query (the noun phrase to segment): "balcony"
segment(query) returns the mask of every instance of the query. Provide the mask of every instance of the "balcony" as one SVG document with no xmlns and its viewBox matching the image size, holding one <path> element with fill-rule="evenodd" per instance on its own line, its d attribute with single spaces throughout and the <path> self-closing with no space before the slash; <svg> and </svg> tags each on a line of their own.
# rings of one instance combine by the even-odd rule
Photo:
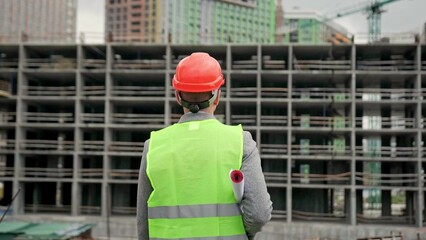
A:
<svg viewBox="0 0 426 240">
<path fill-rule="evenodd" d="M 302 211 L 292 210 L 292 215 L 294 219 L 306 221 L 324 222 L 345 222 L 347 217 L 345 213 L 324 213 L 312 212 Z"/>
<path fill-rule="evenodd" d="M 156 69 L 165 69 L 166 65 L 166 60 L 160 59 L 116 59 L 113 64 L 113 69 L 128 70 L 137 70 Z"/>
<path fill-rule="evenodd" d="M 74 97 L 76 94 L 76 90 L 75 86 L 22 86 L 25 95 L 29 96 L 50 97 L 65 97 L 63 98 L 70 97 Z"/>
<path fill-rule="evenodd" d="M 21 170 L 21 176 L 27 177 L 30 178 L 72 178 L 73 176 L 73 169 L 71 168 L 48 168 L 28 167 L 22 167 Z"/>
<path fill-rule="evenodd" d="M 288 89 L 284 87 L 276 87 L 262 86 L 261 91 L 261 97 L 264 98 L 273 98 L 284 99 L 288 98 Z"/>
<path fill-rule="evenodd" d="M 229 96 L 232 98 L 256 98 L 258 89 L 257 84 L 257 78 L 256 74 L 240 73 L 233 73 L 230 77 L 230 92 Z"/>
<path fill-rule="evenodd" d="M 292 91 L 292 98 L 295 99 L 310 100 L 310 99 L 314 100 L 318 100 L 318 99 L 322 100 L 333 101 L 341 101 L 350 100 L 350 90 L 345 88 L 340 89 L 332 88 L 294 88 Z"/>
<path fill-rule="evenodd" d="M 139 169 L 111 169 L 109 172 L 109 177 L 112 179 L 122 179 L 133 180 L 137 180 L 139 175 Z"/>
<path fill-rule="evenodd" d="M 72 58 L 67 58 L 63 56 L 59 55 L 51 55 L 50 58 L 30 58 L 26 61 L 24 66 L 27 68 L 34 69 L 40 69 L 49 70 L 58 69 L 56 70 L 63 69 L 75 69 L 76 67 L 76 59 Z"/>
<path fill-rule="evenodd" d="M 85 124 L 95 124 L 97 123 L 102 124 L 104 123 L 104 119 L 105 117 L 104 113 L 81 113 L 80 116 L 80 121 Z"/>
<path fill-rule="evenodd" d="M 23 112 L 23 121 L 29 123 L 62 123 L 60 124 L 67 123 L 74 123 L 74 118 L 73 113 L 57 113 L 37 112 Z"/>
<path fill-rule="evenodd" d="M 81 178 L 95 178 L 99 179 L 103 177 L 104 176 L 103 172 L 103 168 L 86 168 L 79 170 Z"/>
<path fill-rule="evenodd" d="M 276 57 L 276 56 L 265 55 L 263 56 L 262 57 L 262 69 L 265 70 L 286 70 L 286 61 L 283 59 L 279 59 L 279 57 L 283 58 L 280 56 Z"/>
<path fill-rule="evenodd" d="M 351 70 L 351 65 L 352 51 L 350 46 L 339 45 L 333 46 L 333 48 L 324 45 L 324 46 L 311 47 L 305 46 L 293 46 L 293 69 L 297 71 L 321 71 L 326 72 L 337 71 L 341 72 Z"/>
<path fill-rule="evenodd" d="M 363 117 L 357 117 L 355 118 L 356 124 L 356 128 L 357 128 L 365 130 L 379 130 L 384 129 L 391 130 L 408 129 L 412 129 L 416 128 L 416 122 L 414 118 L 407 118 L 396 116 L 391 117 L 371 116 L 365 116 Z"/>
<path fill-rule="evenodd" d="M 260 122 L 262 126 L 287 126 L 287 119 L 289 119 L 285 116 L 275 115 L 262 115 L 260 119 Z"/>
<path fill-rule="evenodd" d="M 351 153 L 350 146 L 330 145 L 292 145 L 292 147 L 291 151 L 292 155 L 301 156 L 328 156 L 335 155 L 346 156 L 350 156 Z"/>
<path fill-rule="evenodd" d="M 19 59 L 15 58 L 0 58 L 0 70 L 14 69 L 18 69 L 19 65 Z"/>
<path fill-rule="evenodd" d="M 256 126 L 257 124 L 257 107 L 255 102 L 243 102 L 231 101 L 231 112 L 234 114 L 231 114 L 230 119 L 231 124 L 235 125 L 237 124 L 241 124 L 247 126 Z"/>
<path fill-rule="evenodd" d="M 417 148 L 415 147 L 397 147 L 383 146 L 373 150 L 366 150 L 366 147 L 358 146 L 357 145 L 355 150 L 356 156 L 374 158 L 385 158 L 383 157 L 390 158 L 413 158 L 417 157 Z"/>
<path fill-rule="evenodd" d="M 356 89 L 356 94 L 355 92 L 356 98 L 357 100 L 368 101 L 381 101 L 385 100 L 394 101 L 413 101 L 417 100 L 418 96 L 418 92 L 414 89 L 394 89 L 372 88 L 363 88 L 361 89 Z"/>
<path fill-rule="evenodd" d="M 15 140 L 4 139 L 0 139 L 0 149 L 2 153 L 14 153 L 15 149 Z"/>
<path fill-rule="evenodd" d="M 408 71 L 417 70 L 416 67 L 417 46 L 413 44 L 402 45 L 396 45 L 391 47 L 387 44 L 376 44 L 374 45 L 367 45 L 357 46 L 356 60 L 356 70 L 365 71 Z"/>
<path fill-rule="evenodd" d="M 350 70 L 351 68 L 351 60 L 299 60 L 295 57 L 293 58 L 294 70 L 299 71 L 313 71 L 311 70 L 324 71 L 336 70 L 340 71 L 345 70 Z"/>
<path fill-rule="evenodd" d="M 233 46 L 234 49 L 233 54 L 231 57 L 232 59 L 231 69 L 236 70 L 256 70 L 258 66 L 258 61 L 257 48 L 254 46 L 241 47 L 239 46 Z"/>
<path fill-rule="evenodd" d="M 234 124 L 238 124 L 249 125 L 251 126 L 256 125 L 256 115 L 231 115 L 231 123 Z"/>
<path fill-rule="evenodd" d="M 83 68 L 92 70 L 105 69 L 106 67 L 106 60 L 104 59 L 84 59 L 83 58 L 82 63 Z"/>
<path fill-rule="evenodd" d="M 363 60 L 357 61 L 357 70 L 366 71 L 412 71 L 416 70 L 415 60 L 409 60 L 401 58 L 402 59 L 388 60 Z"/>
<path fill-rule="evenodd" d="M 300 127 L 301 129 L 320 128 L 328 128 L 338 129 L 349 128 L 350 126 L 350 118 L 346 117 L 334 116 L 336 117 L 318 116 L 308 116 L 310 115 L 305 116 L 301 115 L 303 116 L 298 116 L 292 117 L 292 126 L 295 127 Z"/>
<path fill-rule="evenodd" d="M 83 140 L 80 147 L 82 152 L 103 152 L 104 150 L 104 141 L 93 141 Z"/>
<path fill-rule="evenodd" d="M 292 176 L 292 183 L 311 184 L 323 184 L 327 185 L 338 184 L 342 185 L 343 184 L 350 184 L 351 176 L 351 172 L 342 172 L 344 173 L 332 174 L 323 174 L 301 173 L 293 173 Z"/>
<path fill-rule="evenodd" d="M 266 46 L 261 46 L 261 50 L 262 70 L 271 70 L 275 71 L 280 70 L 288 70 L 288 68 L 287 63 L 289 50 L 288 46 L 283 46 L 279 47 L 264 45 Z"/>
<path fill-rule="evenodd" d="M 355 178 L 357 182 L 357 185 L 368 186 L 418 186 L 418 174 L 414 173 L 391 174 L 380 173 L 355 172 Z"/>
<path fill-rule="evenodd" d="M 106 68 L 107 47 L 104 45 L 83 45 L 82 48 L 82 56 L 83 58 L 81 67 L 88 70 L 105 70 Z"/>
<path fill-rule="evenodd" d="M 49 153 L 57 151 L 57 152 L 70 151 L 70 152 L 74 151 L 74 142 L 72 141 L 62 141 L 54 140 L 32 139 L 26 139 L 28 140 L 23 140 L 20 144 L 20 148 L 21 150 L 34 151 L 40 151 L 49 152 Z"/>
<path fill-rule="evenodd" d="M 82 91 L 82 95 L 86 97 L 99 96 L 104 96 L 106 95 L 106 91 L 105 86 L 83 86 Z"/>
<path fill-rule="evenodd" d="M 16 168 L 12 167 L 0 166 L 0 179 L 3 178 L 10 178 L 14 177 L 14 169 Z M 1 146 L 0 149 L 1 151 Z"/>
<path fill-rule="evenodd" d="M 287 173 L 275 172 L 264 172 L 264 175 L 267 186 L 278 186 L 276 185 L 282 186 L 287 184 L 288 175 Z"/>
<path fill-rule="evenodd" d="M 286 144 L 276 144 L 262 143 L 258 146 L 260 146 L 260 151 L 261 155 L 287 155 L 288 153 Z"/>
<path fill-rule="evenodd" d="M 112 86 L 112 93 L 111 91 L 112 96 L 135 97 L 164 97 L 165 95 L 165 87 L 163 86 Z"/>
<path fill-rule="evenodd" d="M 143 151 L 144 142 L 134 142 L 116 141 L 112 141 L 108 149 L 110 152 L 119 153 L 126 153 L 134 155 L 141 155 Z"/>
<path fill-rule="evenodd" d="M 113 112 L 111 121 L 115 124 L 164 124 L 164 114 L 140 114 L 120 113 L 114 113 Z"/>
<path fill-rule="evenodd" d="M 103 160 L 104 157 L 103 154 L 104 153 L 95 155 L 90 152 L 86 155 L 82 154 L 79 157 L 79 165 L 81 166 L 78 172 L 78 176 L 81 178 L 86 179 L 101 179 L 104 177 Z"/>
<path fill-rule="evenodd" d="M 255 98 L 257 95 L 257 88 L 255 87 L 236 87 L 231 89 L 231 97 L 236 98 L 242 98 L 246 97 Z"/>
<path fill-rule="evenodd" d="M 15 123 L 16 121 L 16 112 L 1 112 L 0 110 L 0 125 L 6 124 L 9 123 Z"/>
</svg>

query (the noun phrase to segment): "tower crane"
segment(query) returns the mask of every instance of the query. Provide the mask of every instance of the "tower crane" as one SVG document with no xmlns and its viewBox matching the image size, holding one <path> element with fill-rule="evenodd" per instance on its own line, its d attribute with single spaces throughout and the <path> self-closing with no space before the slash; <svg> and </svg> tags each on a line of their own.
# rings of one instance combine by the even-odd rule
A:
<svg viewBox="0 0 426 240">
<path fill-rule="evenodd" d="M 327 21 L 347 16 L 353 14 L 361 12 L 367 13 L 368 27 L 368 36 L 369 42 L 374 42 L 380 39 L 381 31 L 381 15 L 384 11 L 383 6 L 387 5 L 400 0 L 370 0 L 369 2 L 365 2 L 361 4 L 344 9 L 340 11 L 336 14 L 331 16 L 330 18 L 326 18 L 325 22 Z"/>
<path fill-rule="evenodd" d="M 371 0 L 349 7 L 340 10 L 335 13 L 319 19 L 321 22 L 326 23 L 329 21 L 347 16 L 358 13 L 363 12 L 367 14 L 368 26 L 368 38 L 369 42 L 374 42 L 380 39 L 381 31 L 381 15 L 384 11 L 383 7 L 394 2 L 400 1 L 402 0 Z M 300 26 L 300 28 L 309 27 L 309 23 L 304 25 Z M 290 28 L 289 31 L 285 31 L 288 33 L 298 30 Z"/>
</svg>

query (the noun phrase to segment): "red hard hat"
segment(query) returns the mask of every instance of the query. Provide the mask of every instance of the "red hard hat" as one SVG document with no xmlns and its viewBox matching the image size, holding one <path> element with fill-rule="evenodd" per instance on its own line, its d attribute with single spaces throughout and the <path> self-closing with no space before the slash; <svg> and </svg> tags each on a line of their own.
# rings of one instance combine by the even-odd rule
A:
<svg viewBox="0 0 426 240">
<path fill-rule="evenodd" d="M 206 92 L 216 90 L 220 88 L 224 84 L 224 80 L 221 69 L 220 65 L 217 60 L 210 56 L 206 53 L 200 52 L 195 52 L 180 61 L 176 68 L 176 73 L 173 79 L 173 87 L 177 90 L 185 92 Z"/>
</svg>

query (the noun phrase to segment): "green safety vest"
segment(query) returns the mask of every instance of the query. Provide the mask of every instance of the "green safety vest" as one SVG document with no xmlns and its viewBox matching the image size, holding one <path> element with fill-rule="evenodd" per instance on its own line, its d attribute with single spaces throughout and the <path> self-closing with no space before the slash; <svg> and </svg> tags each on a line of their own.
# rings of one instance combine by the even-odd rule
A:
<svg viewBox="0 0 426 240">
<path fill-rule="evenodd" d="M 153 190 L 148 200 L 148 222 L 150 239 L 213 240 L 219 239 L 228 240 L 247 240 L 246 234 L 240 209 L 235 199 L 229 175 L 231 169 L 241 169 L 243 146 L 242 126 L 227 126 L 214 119 L 199 121 L 193 121 L 176 124 L 161 130 L 152 132 L 148 151 L 146 172 L 152 186 Z"/>
</svg>

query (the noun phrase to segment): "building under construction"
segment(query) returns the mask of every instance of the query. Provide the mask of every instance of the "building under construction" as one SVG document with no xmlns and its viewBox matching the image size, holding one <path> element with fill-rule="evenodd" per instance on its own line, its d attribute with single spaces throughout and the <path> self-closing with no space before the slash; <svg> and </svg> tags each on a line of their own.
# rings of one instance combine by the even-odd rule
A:
<svg viewBox="0 0 426 240">
<path fill-rule="evenodd" d="M 243 124 L 244 129 L 250 131 L 257 142 L 262 159 L 262 166 L 274 206 L 273 223 L 288 226 L 293 224 L 330 223 L 345 227 L 404 226 L 414 231 L 426 225 L 424 216 L 425 192 L 423 170 L 426 166 L 425 130 L 426 102 L 426 44 L 324 45 L 239 45 L 233 44 L 196 46 L 188 45 L 155 45 L 110 43 L 105 45 L 44 44 L 0 44 L 0 180 L 4 188 L 4 195 L 0 201 L 0 205 L 7 205 L 20 189 L 7 216 L 11 218 L 42 218 L 96 222 L 95 235 L 134 236 L 138 171 L 144 142 L 151 132 L 177 122 L 183 110 L 175 103 L 171 82 L 176 64 L 184 57 L 195 51 L 205 51 L 220 61 L 227 82 L 223 89 L 223 99 L 217 110 L 217 118 L 227 124 Z M 111 220 L 111 231 L 104 231 Z M 264 235 L 273 230 L 266 226 Z M 362 238 L 362 231 L 356 231 Z"/>
</svg>

